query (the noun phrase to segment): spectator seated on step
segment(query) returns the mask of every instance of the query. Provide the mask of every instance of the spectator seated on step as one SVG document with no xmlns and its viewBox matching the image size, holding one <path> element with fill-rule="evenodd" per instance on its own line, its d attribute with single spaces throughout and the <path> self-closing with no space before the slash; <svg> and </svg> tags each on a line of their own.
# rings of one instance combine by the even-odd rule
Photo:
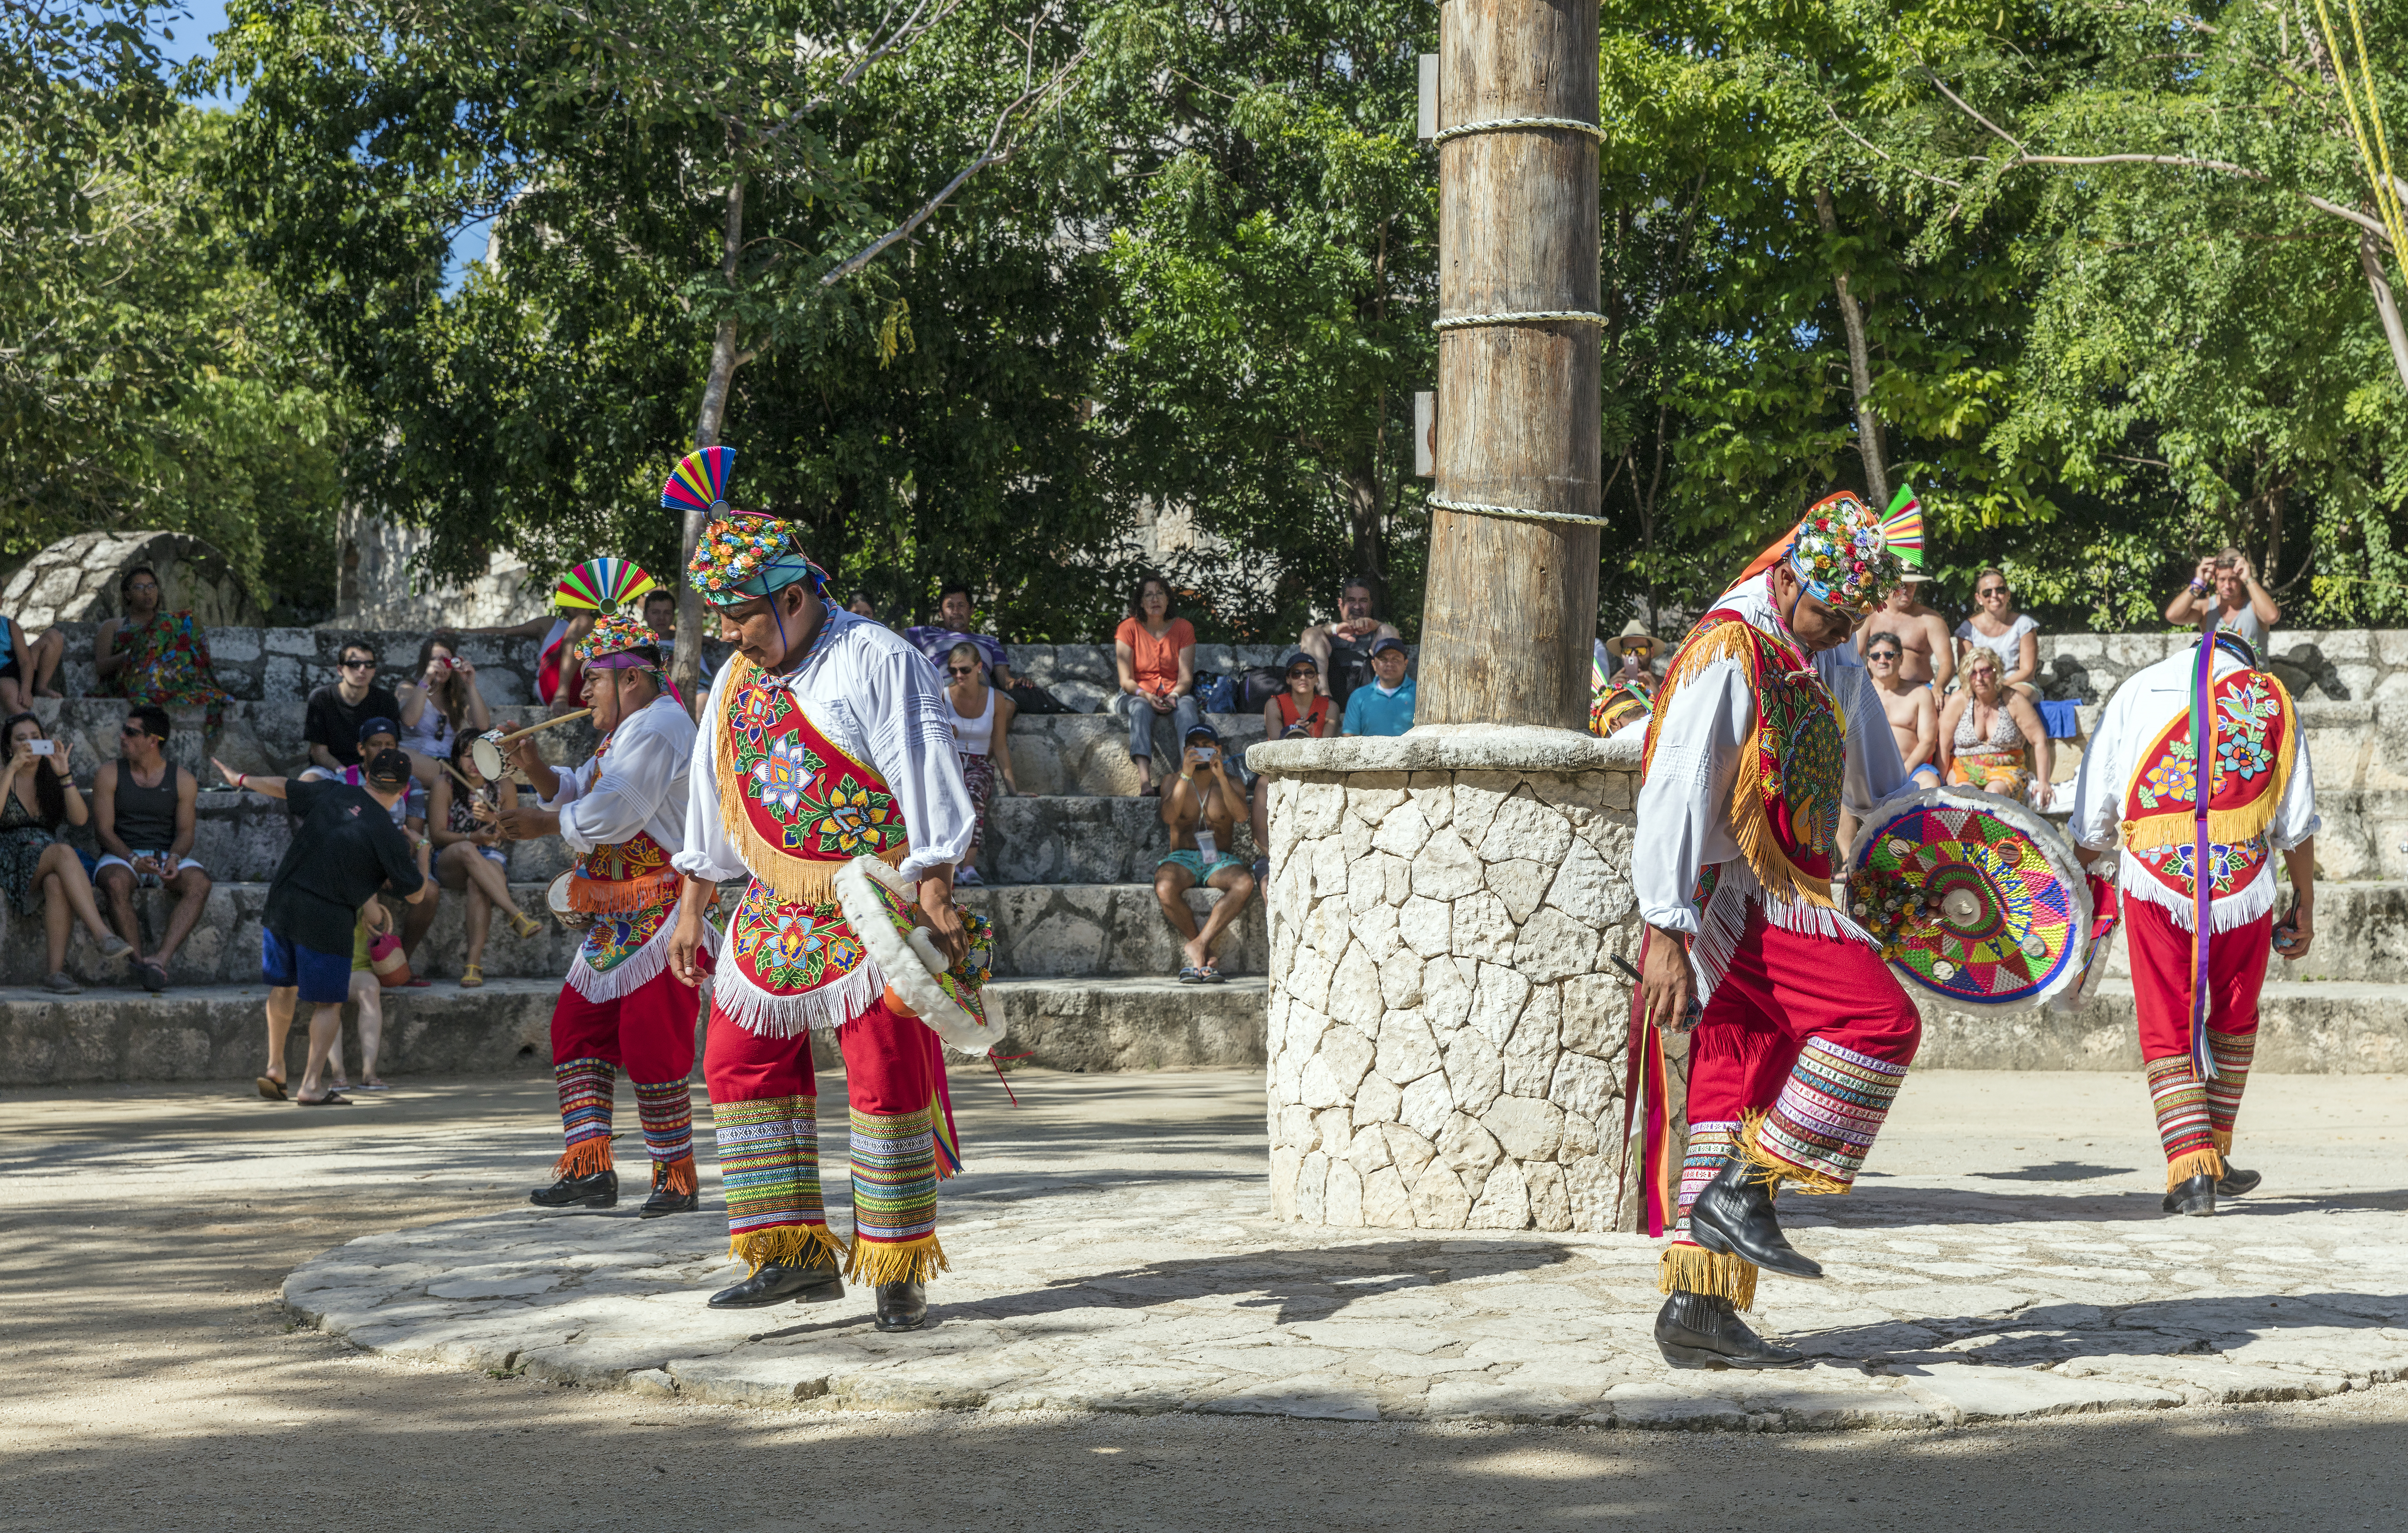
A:
<svg viewBox="0 0 2408 1533">
<path fill-rule="evenodd" d="M 1172 718 L 1176 738 L 1184 739 L 1202 721 L 1201 708 L 1195 696 L 1195 632 L 1188 621 L 1171 615 L 1171 589 L 1162 577 L 1150 575 L 1140 579 L 1127 615 L 1115 632 L 1114 650 L 1120 690 L 1111 706 L 1128 722 L 1128 754 L 1140 766 L 1140 796 L 1162 791 L 1153 762 L 1154 721 L 1165 716 Z"/>
<path fill-rule="evenodd" d="M 476 989 L 485 983 L 480 966 L 495 908 L 503 910 L 519 938 L 531 938 L 541 929 L 539 922 L 521 911 L 508 887 L 508 857 L 498 822 L 499 812 L 518 809 L 516 785 L 507 778 L 497 784 L 488 783 L 475 764 L 472 737 L 458 741 L 449 771 L 437 781 L 429 796 L 428 836 L 437 849 L 432 868 L 439 887 L 466 897 L 466 947 L 460 987 Z"/>
<path fill-rule="evenodd" d="M 35 696 L 58 697 L 63 695 L 53 682 L 66 646 L 63 631 L 53 627 L 29 645 L 15 618 L 0 619 L 0 713 L 14 714 L 28 710 Z"/>
<path fill-rule="evenodd" d="M 845 606 L 847 610 L 875 622 L 881 621 L 875 601 L 867 590 L 855 590 L 848 597 Z"/>
<path fill-rule="evenodd" d="M 1340 590 L 1338 619 L 1330 623 L 1306 627 L 1299 636 L 1298 648 L 1314 659 L 1320 668 L 1319 689 L 1343 707 L 1354 688 L 1369 680 L 1370 647 L 1381 638 L 1398 639 L 1398 629 L 1373 615 L 1374 595 L 1370 583 L 1362 577 L 1351 578 Z"/>
<path fill-rule="evenodd" d="M 402 726 L 401 748 L 411 756 L 415 781 L 422 790 L 432 790 L 441 776 L 443 764 L 462 741 L 492 728 L 490 709 L 480 692 L 474 665 L 459 655 L 461 636 L 449 630 L 437 630 L 422 643 L 414 681 L 401 686 L 395 695 L 399 710 L 392 716 Z"/>
<path fill-rule="evenodd" d="M 1858 655 L 1870 658 L 1870 635 L 1876 632 L 1890 633 L 1900 652 L 1896 681 L 1910 685 L 1926 685 L 1939 695 L 1951 690 L 1956 666 L 1946 617 L 1921 600 L 1932 578 L 1911 568 L 1885 595 L 1884 604 L 1858 626 L 1854 642 Z"/>
<path fill-rule="evenodd" d="M 2191 583 L 2172 599 L 2163 613 L 2169 623 L 2194 629 L 2204 620 L 2208 599 L 2213 594 L 2218 609 L 2217 629 L 2235 633 L 2263 655 L 2273 626 L 2282 620 L 2282 609 L 2259 582 L 2250 560 L 2237 546 L 2226 546 L 2218 554 L 2200 560 Z"/>
<path fill-rule="evenodd" d="M 942 673 L 956 644 L 968 643 L 977 649 L 987 673 L 986 683 L 1010 694 L 1014 685 L 1008 649 L 995 637 L 975 632 L 968 587 L 953 583 L 942 589 L 937 612 L 928 623 L 909 628 L 903 636 Z"/>
<path fill-rule="evenodd" d="M 314 690 L 306 705 L 304 737 L 310 763 L 330 776 L 361 764 L 360 743 L 364 737 L 362 726 L 371 719 L 397 724 L 403 710 L 395 693 L 376 684 L 379 658 L 376 648 L 363 640 L 346 641 L 338 652 L 337 682 Z"/>
<path fill-rule="evenodd" d="M 1320 668 L 1312 656 L 1300 651 L 1292 653 L 1282 667 L 1287 690 L 1272 698 L 1263 709 L 1266 740 L 1335 738 L 1340 732 L 1340 711 L 1337 704 L 1320 689 Z M 1268 779 L 1257 778 L 1251 784 L 1251 824 L 1257 855 L 1253 867 L 1258 882 L 1268 876 Z"/>
<path fill-rule="evenodd" d="M 1255 877 L 1233 848 L 1236 823 L 1247 812 L 1246 796 L 1234 764 L 1228 760 L 1217 730 L 1199 723 L 1184 731 L 1181 773 L 1162 792 L 1162 817 L 1174 849 L 1157 866 L 1154 888 L 1166 919 L 1182 939 L 1183 962 L 1178 979 L 1186 983 L 1218 983 L 1224 979 L 1213 962 L 1213 948 L 1255 891 Z M 1202 884 L 1224 892 L 1200 929 L 1185 900 L 1185 892 Z"/>
<path fill-rule="evenodd" d="M 96 630 L 94 654 L 98 695 L 120 697 L 131 703 L 166 708 L 189 706 L 208 709 L 206 728 L 213 734 L 222 724 L 223 708 L 230 695 L 215 682 L 205 635 L 191 611 L 164 612 L 162 588 L 156 573 L 148 566 L 135 566 L 120 580 L 125 616 L 104 620 Z"/>
<path fill-rule="evenodd" d="M 943 664 L 956 752 L 975 810 L 972 843 L 956 870 L 956 885 L 978 886 L 983 881 L 976 865 L 982 856 L 987 829 L 989 806 L 999 773 L 1006 793 L 1018 794 L 1009 750 L 1008 733 L 1017 709 L 1012 699 L 981 679 L 985 667 L 979 647 L 965 639 L 954 646 Z"/>
<path fill-rule="evenodd" d="M 79 994 L 81 988 L 64 969 L 72 920 L 83 924 L 108 959 L 129 957 L 136 949 L 106 924 L 98 910 L 88 874 L 75 849 L 57 836 L 62 825 L 85 826 L 91 815 L 83 793 L 73 783 L 66 741 L 50 741 L 35 713 L 22 711 L 5 722 L 5 766 L 0 766 L 0 887 L 18 916 L 42 915 L 46 940 L 45 987 L 56 994 Z"/>
<path fill-rule="evenodd" d="M 1371 665 L 1374 675 L 1371 684 L 1357 688 L 1347 700 L 1341 726 L 1343 735 L 1350 737 L 1403 735 L 1412 726 L 1415 706 L 1415 683 L 1406 675 L 1410 657 L 1401 639 L 1384 636 L 1371 644 Z"/>
<path fill-rule="evenodd" d="M 1975 652 L 1987 651 L 2000 661 L 2003 683 L 2028 698 L 2038 698 L 2038 622 L 2017 610 L 2007 575 L 1996 566 L 1981 569 L 1975 580 L 1976 612 L 1955 629 L 1956 657 L 1960 674 Z"/>
<path fill-rule="evenodd" d="M 155 993 L 167 987 L 167 966 L 201 916 L 213 881 L 201 864 L 188 855 L 194 838 L 197 779 L 164 755 L 172 727 L 165 709 L 149 704 L 132 708 L 121 729 L 121 757 L 100 764 L 95 776 L 93 801 L 94 829 L 103 851 L 94 879 L 107 899 L 114 929 L 135 949 L 134 960 L 145 988 Z M 177 898 L 160 943 L 146 950 L 132 896 L 137 888 L 160 888 Z"/>
</svg>

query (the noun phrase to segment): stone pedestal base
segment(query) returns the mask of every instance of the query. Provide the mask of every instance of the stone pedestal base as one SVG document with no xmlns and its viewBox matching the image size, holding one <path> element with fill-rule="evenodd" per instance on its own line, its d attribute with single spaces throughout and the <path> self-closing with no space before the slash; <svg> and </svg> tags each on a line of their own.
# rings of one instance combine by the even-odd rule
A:
<svg viewBox="0 0 2408 1533">
<path fill-rule="evenodd" d="M 1248 765 L 1272 779 L 1269 915 L 1268 1111 L 1274 1209 L 1281 1217 L 1327 1225 L 1605 1231 L 1622 1224 L 1616 1182 L 1629 987 L 1608 955 L 1635 956 L 1639 928 L 1627 874 L 1639 771 L 1636 748 L 1568 731 L 1449 726 L 1393 738 L 1269 742 L 1249 751 Z"/>
</svg>

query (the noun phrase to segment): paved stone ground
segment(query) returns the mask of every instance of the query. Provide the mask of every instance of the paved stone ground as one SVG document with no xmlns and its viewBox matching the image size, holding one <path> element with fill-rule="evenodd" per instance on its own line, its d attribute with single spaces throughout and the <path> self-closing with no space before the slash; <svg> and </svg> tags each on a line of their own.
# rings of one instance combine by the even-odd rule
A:
<svg viewBox="0 0 2408 1533">
<path fill-rule="evenodd" d="M 1787 1226 L 1830 1270 L 1822 1284 L 1766 1279 L 1759 1318 L 1817 1360 L 1804 1372 L 1681 1373 L 1662 1366 L 1647 1335 L 1656 1304 L 1652 1243 L 1635 1237 L 1337 1232 L 1269 1221 L 1256 1075 L 1197 1072 L 1138 1077 L 1033 1076 L 1019 1111 L 982 1110 L 966 1128 L 970 1173 L 949 1186 L 940 1228 L 955 1270 L 932 1288 L 937 1325 L 898 1338 L 874 1332 L 866 1291 L 840 1304 L 713 1315 L 700 1299 L 734 1277 L 716 1219 L 502 1211 L 355 1239 L 299 1267 L 283 1288 L 294 1311 L 360 1346 L 394 1355 L 708 1402 L 881 1410 L 1191 1411 L 1361 1420 L 1487 1420 L 1692 1429 L 1903 1428 L 2086 1412 L 2317 1398 L 2408 1376 L 2408 1200 L 2393 1169 L 2408 1124 L 2395 1077 L 2258 1077 L 2243 1112 L 2242 1161 L 2267 1172 L 2267 1190 L 2213 1221 L 2169 1221 L 2157 1211 L 2163 1178 L 2138 1077 L 1928 1072 L 1914 1076 L 1868 1177 L 1851 1198 L 1787 1198 Z"/>
</svg>

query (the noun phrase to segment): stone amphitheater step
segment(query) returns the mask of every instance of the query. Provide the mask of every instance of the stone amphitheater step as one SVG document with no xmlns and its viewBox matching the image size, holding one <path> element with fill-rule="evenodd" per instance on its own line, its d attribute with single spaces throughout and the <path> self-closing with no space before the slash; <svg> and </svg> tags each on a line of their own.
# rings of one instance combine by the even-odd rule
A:
<svg viewBox="0 0 2408 1533">
<path fill-rule="evenodd" d="M 101 1081 L 249 1080 L 262 1063 L 265 989 L 254 983 L 196 986 L 159 996 L 100 991 L 68 998 L 22 987 L 0 988 L 0 1087 Z M 1097 981 L 1005 980 L 995 982 L 989 998 L 1001 1009 L 1011 1039 L 1006 1050 L 1035 1066 L 1076 1071 L 1136 1070 L 1263 1064 L 1267 982 L 1251 978 L 1209 987 L 1147 978 Z M 427 990 L 388 990 L 380 1070 L 389 1076 L 543 1071 L 550 1067 L 549 1022 L 559 987 L 551 980 L 503 979 L 473 991 L 440 982 Z M 346 1057 L 358 1067 L 356 1016 L 346 1007 Z M 297 1067 L 306 1043 L 297 1027 L 287 1058 Z M 833 1053 L 822 1047 L 821 1064 L 835 1065 Z"/>
<path fill-rule="evenodd" d="M 197 986 L 156 996 L 103 991 L 67 997 L 22 988 L 0 988 L 0 1085 L 34 1085 L 98 1081 L 249 1080 L 264 1063 L 264 987 L 256 983 Z M 559 987 L 553 981 L 497 980 L 476 991 L 444 983 L 423 990 L 387 990 L 380 1070 L 388 1075 L 545 1070 L 550 1065 L 549 1022 Z M 346 1007 L 346 1057 L 358 1068 L 355 1020 Z M 306 1043 L 298 1027 L 288 1044 L 288 1063 L 297 1071 Z"/>
<path fill-rule="evenodd" d="M 2408 985 L 2408 881 L 2326 882 L 2317 885 L 2315 920 L 2315 935 L 2309 957 L 2296 964 L 2275 959 L 2269 969 L 2269 981 L 2301 982 L 2342 981 Z M 2107 976 L 2128 980 L 2130 969 L 2126 936 L 2119 930 L 2106 972 Z M 2289 906 L 2288 889 L 2279 892 L 2276 907 L 2278 914 Z"/>
<path fill-rule="evenodd" d="M 1158 798 L 1048 795 L 998 797 L 991 800 L 982 872 L 992 883 L 1151 883 L 1157 867 L 1170 846 Z M 1254 850 L 1250 832 L 1240 821 L 1235 851 L 1251 858 Z"/>
<path fill-rule="evenodd" d="M 1181 967 L 1177 942 L 1159 910 L 1150 885 L 1049 884 L 996 886 L 962 891 L 964 905 L 991 920 L 996 929 L 995 972 L 1005 977 L 1170 977 Z M 213 886 L 201 921 L 168 967 L 171 985 L 246 984 L 258 977 L 261 922 L 268 886 L 265 881 L 226 881 Z M 556 980 L 566 972 L 580 938 L 545 912 L 543 884 L 518 881 L 512 895 L 541 923 L 533 936 L 520 938 L 499 919 L 491 930 L 482 966 L 487 977 Z M 460 976 L 465 950 L 466 900 L 447 891 L 433 927 L 411 961 L 414 974 L 445 982 Z M 39 983 L 44 957 L 40 918 L 21 916 L 0 901 L 0 985 Z M 1267 935 L 1261 901 L 1253 901 L 1220 945 L 1220 967 L 1227 975 L 1263 973 Z M 132 990 L 137 983 L 125 964 L 103 959 L 88 935 L 79 930 L 69 947 L 69 971 L 85 984 Z M 146 935 L 162 931 L 173 902 L 161 890 L 138 891 L 136 907 Z M 1218 890 L 1194 890 L 1186 897 L 1199 923 L 1223 896 Z"/>
<path fill-rule="evenodd" d="M 1926 1030 L 1915 1064 L 1928 1069 L 2136 1070 L 2141 1068 L 2131 982 L 2109 977 L 2079 1014 L 2028 1009 L 2000 1015 L 1980 1014 L 1923 1002 Z M 2259 1040 L 2252 1068 L 2277 1073 L 2386 1073 L 2408 1069 L 2408 984 L 2343 981 L 2314 982 L 2270 981 L 2261 995 Z"/>
<path fill-rule="evenodd" d="M 1165 979 L 998 980 L 989 989 L 990 1004 L 1000 1004 L 1008 1034 L 1003 1053 L 1029 1055 L 1028 1064 L 1078 1072 L 1128 1071 L 1228 1066 L 1262 1067 L 1266 1060 L 1267 980 L 1242 977 L 1218 985 L 1189 985 Z"/>
</svg>

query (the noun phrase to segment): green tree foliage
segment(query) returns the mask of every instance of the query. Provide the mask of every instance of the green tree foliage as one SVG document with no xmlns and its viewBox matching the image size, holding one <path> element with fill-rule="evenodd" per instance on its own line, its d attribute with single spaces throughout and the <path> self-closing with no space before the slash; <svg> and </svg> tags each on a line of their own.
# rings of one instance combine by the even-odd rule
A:
<svg viewBox="0 0 2408 1533">
<path fill-rule="evenodd" d="M 157 75 L 140 8 L 58 9 L 0 5 L 0 238 L 11 253 L 0 265 L 0 556 L 18 561 L 57 538 L 79 531 L 157 527 L 194 534 L 222 549 L 262 604 L 284 619 L 313 620 L 332 605 L 340 408 L 311 339 L 243 259 L 240 243 L 200 173 L 223 145 L 223 122 L 173 102 Z"/>
<path fill-rule="evenodd" d="M 1369 576 L 1389 612 L 1409 624 L 1419 616 L 1427 486 L 1412 478 L 1412 394 L 1430 387 L 1435 369 L 1435 155 L 1415 140 L 1416 54 L 1434 46 L 1435 15 L 1418 4 L 1274 0 L 1255 7 L 1209 6 L 1181 11 L 1168 44 L 1170 88 L 1128 103 L 1117 129 L 1158 160 L 1109 243 L 1118 342 L 1101 385 L 1104 414 L 1122 427 L 1115 458 L 1120 483 L 1158 502 L 1188 505 L 1226 552 L 1179 561 L 1179 573 L 1207 602 L 1207 624 L 1230 637 L 1274 640 L 1330 609 L 1348 573 Z"/>
<path fill-rule="evenodd" d="M 428 576 L 466 575 L 496 545 L 512 545 L 540 567 L 608 550 L 667 574 L 681 565 L 678 524 L 658 505 L 660 480 L 699 434 L 738 448 L 738 500 L 797 516 L 838 575 L 914 608 L 948 575 L 981 580 L 1024 628 L 1080 618 L 1094 588 L 1074 566 L 1114 530 L 1084 431 L 1086 378 L 1101 335 L 1093 269 L 1056 251 L 1060 202 L 1044 151 L 1015 159 L 1029 110 L 1053 101 L 1085 45 L 1062 16 L 965 0 L 881 11 L 814 3 L 697 7 L 668 0 L 412 6 L 271 0 L 236 7 L 222 58 L 250 90 L 229 182 L 257 223 L 262 260 L 333 339 L 374 421 L 350 465 L 357 493 L 381 513 L 435 529 Z M 460 226 L 496 214 L 492 260 L 452 294 L 441 290 L 446 251 Z M 932 219 L 934 194 L 965 187 Z"/>
</svg>

